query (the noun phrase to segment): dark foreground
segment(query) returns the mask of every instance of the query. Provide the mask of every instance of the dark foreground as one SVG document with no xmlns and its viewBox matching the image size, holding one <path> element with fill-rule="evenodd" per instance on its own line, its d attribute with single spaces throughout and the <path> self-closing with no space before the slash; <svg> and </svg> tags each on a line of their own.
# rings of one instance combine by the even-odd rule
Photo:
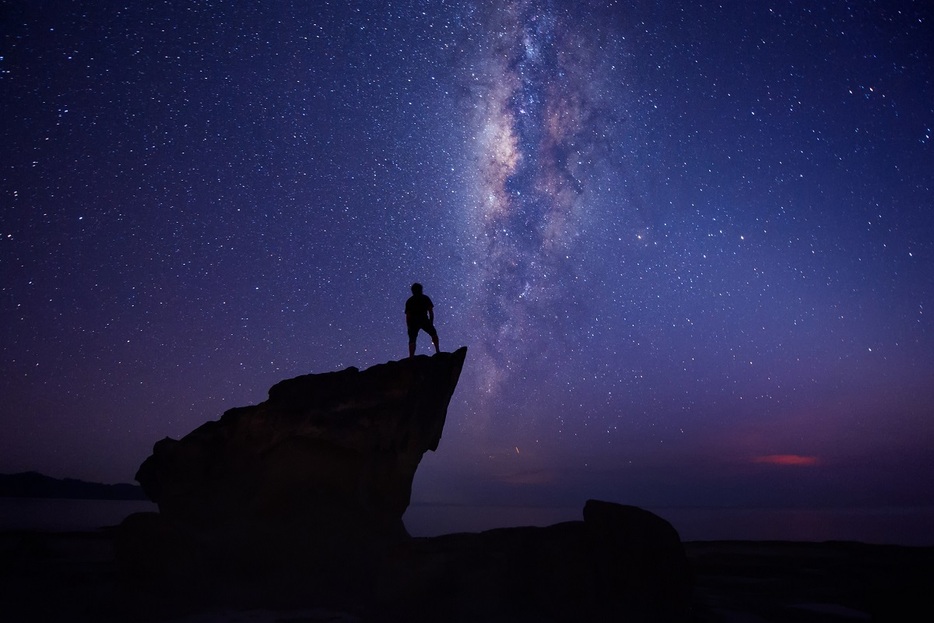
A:
<svg viewBox="0 0 934 623">
<path fill-rule="evenodd" d="M 685 547 L 695 573 L 694 613 L 696 621 L 840 622 L 847 621 L 934 621 L 934 548 L 907 547 L 843 542 L 810 543 L 791 542 L 718 541 L 685 543 Z"/>
<path fill-rule="evenodd" d="M 693 620 L 700 622 L 755 622 L 930 621 L 934 618 L 934 548 L 887 546 L 845 542 L 814 543 L 721 541 L 685 543 L 685 548 L 694 572 Z M 112 532 L 104 531 L 91 533 L 44 533 L 22 532 L 0 534 L 0 619 L 10 623 L 33 621 L 147 621 L 205 623 L 217 621 L 313 623 L 327 621 L 382 621 L 377 612 L 318 609 L 307 603 L 237 612 L 218 604 L 199 604 L 142 584 L 120 580 L 114 555 Z"/>
</svg>

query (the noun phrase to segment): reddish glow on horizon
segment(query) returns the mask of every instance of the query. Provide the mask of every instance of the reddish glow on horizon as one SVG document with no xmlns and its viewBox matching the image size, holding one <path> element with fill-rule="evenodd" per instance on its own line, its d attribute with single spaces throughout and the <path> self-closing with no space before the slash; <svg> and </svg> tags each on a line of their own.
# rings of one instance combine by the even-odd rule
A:
<svg viewBox="0 0 934 623">
<path fill-rule="evenodd" d="M 775 465 L 790 466 L 811 466 L 819 464 L 818 458 L 813 456 L 805 456 L 793 454 L 777 454 L 775 455 L 766 455 L 752 458 L 754 463 L 763 463 Z"/>
</svg>

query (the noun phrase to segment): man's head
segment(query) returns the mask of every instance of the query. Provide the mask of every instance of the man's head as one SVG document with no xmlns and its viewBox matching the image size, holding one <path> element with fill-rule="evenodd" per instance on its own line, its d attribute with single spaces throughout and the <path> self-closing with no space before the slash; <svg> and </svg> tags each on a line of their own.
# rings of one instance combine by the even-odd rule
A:
<svg viewBox="0 0 934 623">
<path fill-rule="evenodd" d="M 411 285 L 411 289 L 412 293 L 416 295 L 422 293 L 423 288 L 421 284 L 416 282 Z"/>
</svg>

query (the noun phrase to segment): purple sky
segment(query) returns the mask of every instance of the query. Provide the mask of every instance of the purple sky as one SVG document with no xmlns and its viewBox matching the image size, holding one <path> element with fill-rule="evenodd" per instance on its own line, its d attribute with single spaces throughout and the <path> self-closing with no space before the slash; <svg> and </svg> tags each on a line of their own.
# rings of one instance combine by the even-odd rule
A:
<svg viewBox="0 0 934 623">
<path fill-rule="evenodd" d="M 0 61 L 0 294 L 0 472 L 29 471 L 108 482 L 128 482 L 157 439 L 181 436 L 229 408 L 262 402 L 270 385 L 287 377 L 401 359 L 407 352 L 402 310 L 411 281 L 420 281 L 434 302 L 442 349 L 470 348 L 439 451 L 426 458 L 416 480 L 415 500 L 432 503 L 578 505 L 590 496 L 643 505 L 932 506 L 934 470 L 934 13 L 926 2 L 744 2 L 665 5 L 653 2 L 204 2 L 12 2 L 3 9 Z"/>
</svg>

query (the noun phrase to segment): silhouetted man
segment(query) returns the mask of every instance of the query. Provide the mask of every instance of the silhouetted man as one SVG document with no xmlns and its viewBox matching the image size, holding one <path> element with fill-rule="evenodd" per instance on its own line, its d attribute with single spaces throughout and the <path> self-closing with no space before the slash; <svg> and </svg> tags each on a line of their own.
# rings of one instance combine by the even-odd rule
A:
<svg viewBox="0 0 934 623">
<path fill-rule="evenodd" d="M 418 283 L 413 283 L 411 287 L 412 295 L 405 303 L 405 314 L 409 340 L 409 357 L 414 357 L 417 337 L 420 330 L 424 330 L 431 337 L 436 353 L 439 352 L 439 342 L 437 333 L 433 325 L 434 316 L 433 311 L 433 304 L 429 297 L 423 293 L 423 286 Z"/>
</svg>

